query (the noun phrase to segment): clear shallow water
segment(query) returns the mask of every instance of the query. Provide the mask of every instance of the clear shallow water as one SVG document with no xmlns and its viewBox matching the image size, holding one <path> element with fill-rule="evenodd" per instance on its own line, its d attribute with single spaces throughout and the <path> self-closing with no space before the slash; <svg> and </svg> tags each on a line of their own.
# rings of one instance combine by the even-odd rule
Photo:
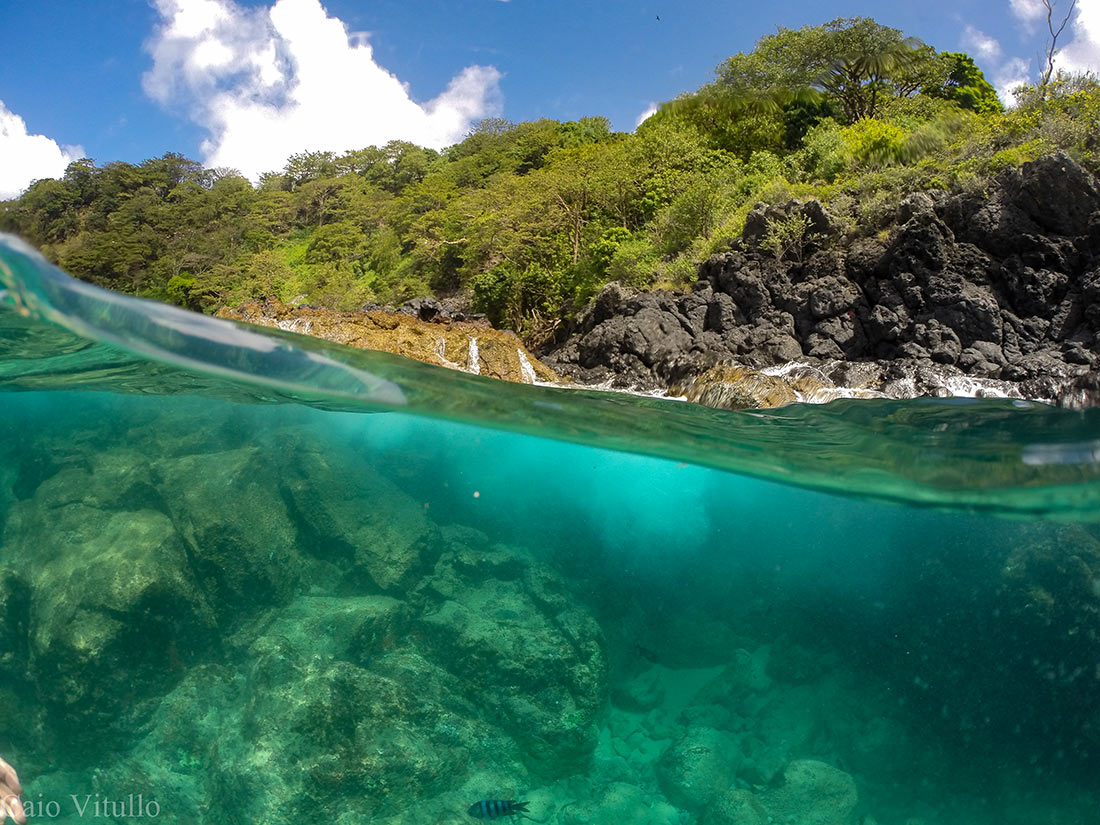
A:
<svg viewBox="0 0 1100 825">
<path fill-rule="evenodd" d="M 1093 823 L 1100 807 L 1100 545 L 1096 416 L 1012 402 L 849 402 L 730 415 L 674 402 L 508 385 L 287 335 L 273 336 L 97 291 L 65 279 L 10 245 L 0 252 L 0 639 L 0 753 L 19 768 L 32 809 L 51 821 L 139 821 L 136 811 L 169 822 L 473 822 L 465 810 L 480 798 L 527 799 L 535 819 L 561 825 L 654 823 Z"/>
</svg>

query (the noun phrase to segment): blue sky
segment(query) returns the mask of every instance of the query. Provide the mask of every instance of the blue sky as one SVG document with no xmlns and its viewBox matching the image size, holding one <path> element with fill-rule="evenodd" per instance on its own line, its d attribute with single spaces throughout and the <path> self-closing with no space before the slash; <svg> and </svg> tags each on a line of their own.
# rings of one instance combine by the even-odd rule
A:
<svg viewBox="0 0 1100 825">
<path fill-rule="evenodd" d="M 649 107 L 710 80 L 717 63 L 779 27 L 795 28 L 843 16 L 870 16 L 944 50 L 968 50 L 999 88 L 1034 76 L 1044 40 L 1041 0 L 926 0 L 922 2 L 667 0 L 277 0 L 36 0 L 0 3 L 4 50 L 0 73 L 0 197 L 11 197 L 35 178 L 58 176 L 72 157 L 136 162 L 174 150 L 210 165 L 238 168 L 250 176 L 279 167 L 292 152 L 321 149 L 340 151 L 398 138 L 439 147 L 458 141 L 475 119 L 497 114 L 514 121 L 605 115 L 616 129 L 631 130 Z M 1100 0 L 1081 0 L 1064 37 L 1064 66 L 1100 69 Z"/>
</svg>

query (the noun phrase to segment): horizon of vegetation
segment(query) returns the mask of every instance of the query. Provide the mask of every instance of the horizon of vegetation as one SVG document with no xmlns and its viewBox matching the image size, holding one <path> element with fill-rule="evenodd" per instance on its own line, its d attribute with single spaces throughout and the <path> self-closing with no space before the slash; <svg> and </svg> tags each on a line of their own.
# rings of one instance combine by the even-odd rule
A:
<svg viewBox="0 0 1100 825">
<path fill-rule="evenodd" d="M 402 140 L 346 152 L 303 152 L 254 184 L 232 169 L 211 169 L 173 152 L 142 163 L 75 161 L 60 180 L 37 180 L 21 197 L 0 203 L 0 228 L 21 235 L 70 274 L 106 287 L 203 311 L 269 297 L 345 309 L 424 296 L 463 294 L 496 325 L 519 331 L 535 347 L 611 280 L 642 287 L 690 285 L 700 262 L 736 240 L 754 203 L 819 198 L 851 236 L 878 232 L 888 225 L 901 198 L 915 190 L 982 187 L 998 172 L 1055 151 L 1066 151 L 1095 172 L 1100 168 L 1100 82 L 1092 75 L 1049 74 L 1017 92 L 1017 105 L 1007 111 L 972 59 L 962 52 L 942 52 L 868 18 L 841 18 L 822 25 L 780 30 L 719 64 L 713 81 L 666 104 L 632 133 L 611 132 L 606 118 L 516 123 L 491 118 L 478 123 L 463 141 L 439 153 Z M 775 225 L 764 241 L 778 256 L 801 240 L 808 226 Z"/>
</svg>

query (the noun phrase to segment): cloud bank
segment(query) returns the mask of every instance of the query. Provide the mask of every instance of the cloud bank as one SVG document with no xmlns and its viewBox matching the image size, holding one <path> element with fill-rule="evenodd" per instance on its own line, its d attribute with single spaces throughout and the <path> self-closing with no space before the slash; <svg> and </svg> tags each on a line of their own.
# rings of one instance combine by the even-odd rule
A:
<svg viewBox="0 0 1100 825">
<path fill-rule="evenodd" d="M 438 97 L 424 103 L 413 101 L 404 83 L 374 61 L 367 34 L 350 34 L 342 21 L 329 16 L 318 0 L 279 0 L 269 8 L 246 8 L 230 0 L 154 0 L 162 21 L 147 45 L 154 64 L 142 79 L 147 95 L 171 109 L 182 108 L 208 133 L 201 148 L 207 166 L 235 167 L 254 179 L 262 172 L 281 169 L 289 155 L 304 151 L 330 150 L 339 152 L 400 138 L 438 149 L 461 140 L 474 120 L 499 112 L 499 73 L 494 67 L 470 66 L 458 74 Z"/>
<path fill-rule="evenodd" d="M 69 163 L 83 157 L 84 151 L 80 146 L 61 146 L 53 140 L 41 134 L 29 134 L 24 119 L 9 110 L 0 100 L 0 200 L 15 198 L 35 180 L 61 177 Z"/>
</svg>

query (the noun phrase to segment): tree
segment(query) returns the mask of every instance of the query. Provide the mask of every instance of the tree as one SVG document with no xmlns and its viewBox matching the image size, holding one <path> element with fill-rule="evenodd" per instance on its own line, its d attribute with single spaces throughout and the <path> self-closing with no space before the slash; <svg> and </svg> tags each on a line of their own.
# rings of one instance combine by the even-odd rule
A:
<svg viewBox="0 0 1100 825">
<path fill-rule="evenodd" d="M 906 96 L 919 88 L 920 83 L 913 83 L 910 76 L 919 73 L 922 64 L 927 64 L 934 56 L 934 50 L 922 49 L 923 44 L 912 38 L 903 38 L 900 31 L 883 26 L 868 18 L 837 19 L 826 25 L 828 52 L 832 55 L 828 69 L 816 83 L 842 107 L 848 123 L 875 116 L 880 98 L 887 95 Z"/>
<path fill-rule="evenodd" d="M 289 191 L 296 191 L 302 184 L 319 179 L 335 177 L 339 172 L 334 153 L 326 151 L 300 153 L 290 156 L 284 169 L 283 174 L 288 184 Z"/>
<path fill-rule="evenodd" d="M 986 79 L 981 71 L 970 56 L 964 53 L 945 52 L 938 55 L 944 70 L 942 82 L 925 85 L 922 89 L 923 94 L 956 102 L 960 107 L 983 114 L 1003 111 L 1003 107 L 994 88 Z"/>
<path fill-rule="evenodd" d="M 924 74 L 932 70 L 936 52 L 913 38 L 904 37 L 899 30 L 884 26 L 869 18 L 839 18 L 823 25 L 804 27 L 798 30 L 783 29 L 758 41 L 752 53 L 733 55 L 717 68 L 718 86 L 730 93 L 729 100 L 749 110 L 780 111 L 785 106 L 814 99 L 815 94 L 823 95 L 839 109 L 848 123 L 875 116 L 883 99 L 916 93 L 924 82 Z"/>
</svg>

